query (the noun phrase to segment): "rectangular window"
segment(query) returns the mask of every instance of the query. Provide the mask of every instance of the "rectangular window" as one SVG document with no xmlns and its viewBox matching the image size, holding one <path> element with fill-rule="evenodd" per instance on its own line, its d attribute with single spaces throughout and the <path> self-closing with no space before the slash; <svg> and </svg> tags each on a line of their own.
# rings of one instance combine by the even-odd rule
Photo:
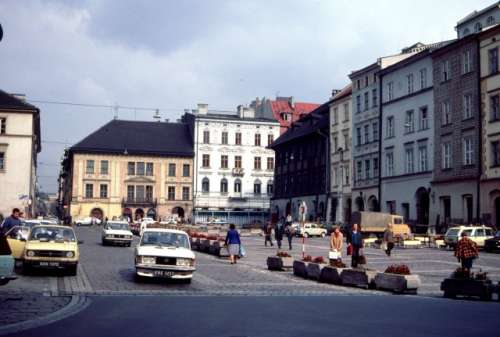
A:
<svg viewBox="0 0 500 337">
<path fill-rule="evenodd" d="M 495 121 L 500 120 L 500 95 L 490 96 L 490 121 Z"/>
<path fill-rule="evenodd" d="M 267 170 L 274 170 L 274 158 L 272 157 L 268 157 L 267 160 Z"/>
<path fill-rule="evenodd" d="M 141 185 L 136 185 L 138 186 L 135 186 L 136 193 L 135 196 L 137 201 L 141 201 L 141 202 L 145 201 L 145 187 Z"/>
<path fill-rule="evenodd" d="M 257 170 L 261 170 L 261 157 L 254 157 L 254 169 Z"/>
<path fill-rule="evenodd" d="M 206 131 L 203 131 L 203 143 L 205 144 L 209 144 L 210 142 L 210 132 L 208 130 L 204 130 Z"/>
<path fill-rule="evenodd" d="M 414 153 L 413 148 L 407 148 L 405 151 L 405 172 L 406 174 L 410 174 L 414 172 Z"/>
<path fill-rule="evenodd" d="M 148 201 L 152 201 L 153 199 L 153 186 L 151 185 L 147 185 L 145 186 L 146 192 L 146 200 Z"/>
<path fill-rule="evenodd" d="M 169 163 L 168 168 L 168 176 L 171 177 L 175 177 L 176 175 L 176 164 L 174 163 Z"/>
<path fill-rule="evenodd" d="M 127 200 L 132 201 L 134 200 L 135 192 L 134 194 L 135 190 L 133 185 L 128 185 L 127 188 Z"/>
<path fill-rule="evenodd" d="M 441 110 L 442 122 L 442 126 L 448 125 L 451 124 L 451 120 L 450 103 L 448 102 L 443 102 L 441 107 L 442 111 Z"/>
<path fill-rule="evenodd" d="M 86 163 L 86 173 L 89 174 L 93 174 L 94 172 L 95 163 L 94 160 L 87 160 Z"/>
<path fill-rule="evenodd" d="M 393 98 L 393 82 L 389 82 L 388 85 L 388 92 L 387 90 L 388 95 L 387 97 L 388 101 L 392 100 Z"/>
<path fill-rule="evenodd" d="M 356 145 L 359 146 L 360 146 L 362 142 L 361 130 L 362 129 L 358 127 L 357 129 L 356 127 L 356 138 L 357 140 Z"/>
<path fill-rule="evenodd" d="M 235 160 L 234 165 L 235 168 L 242 168 L 242 157 L 240 156 L 235 156 Z"/>
<path fill-rule="evenodd" d="M 5 118 L 0 118 L 0 134 L 6 134 L 6 127 L 7 119 Z"/>
<path fill-rule="evenodd" d="M 255 133 L 255 140 L 254 145 L 257 146 L 261 146 L 261 135 L 257 133 L 256 135 Z"/>
<path fill-rule="evenodd" d="M 242 137 L 241 138 L 241 133 L 237 132 L 236 134 L 235 132 L 235 145 L 241 145 L 241 141 Z"/>
<path fill-rule="evenodd" d="M 349 131 L 343 131 L 343 143 L 344 151 L 348 150 L 350 146 L 349 135 Z"/>
<path fill-rule="evenodd" d="M 127 174 L 131 176 L 134 175 L 135 175 L 135 162 L 128 162 L 127 169 Z"/>
<path fill-rule="evenodd" d="M 271 196 L 273 195 L 273 185 L 272 183 L 268 183 L 267 186 L 267 194 Z"/>
<path fill-rule="evenodd" d="M 109 172 L 109 161 L 105 160 L 101 160 L 100 165 L 100 174 L 103 175 L 107 175 Z"/>
<path fill-rule="evenodd" d="M 369 135 L 369 125 L 365 125 L 364 128 L 364 138 L 365 142 L 364 143 L 366 144 L 370 142 Z"/>
<path fill-rule="evenodd" d="M 419 110 L 419 130 L 426 130 L 429 128 L 428 109 L 427 107 L 421 107 Z"/>
<path fill-rule="evenodd" d="M 270 146 L 274 141 L 274 135 L 272 134 L 268 134 L 268 138 L 267 145 Z"/>
<path fill-rule="evenodd" d="M 349 121 L 350 117 L 349 119 L 349 103 L 345 103 L 344 106 L 344 122 Z"/>
<path fill-rule="evenodd" d="M 419 164 L 419 168 L 418 166 L 419 172 L 426 172 L 428 169 L 428 161 L 427 150 L 427 146 L 420 146 L 418 150 Z"/>
<path fill-rule="evenodd" d="M 391 138 L 395 136 L 394 121 L 394 117 L 392 116 L 388 117 L 387 118 L 386 130 L 387 138 Z"/>
<path fill-rule="evenodd" d="M 350 176 L 349 167 L 348 165 L 344 167 L 345 184 L 345 185 L 349 185 L 350 183 Z"/>
<path fill-rule="evenodd" d="M 5 169 L 6 166 L 5 161 L 5 154 L 4 152 L 0 152 L 0 171 L 6 170 Z"/>
<path fill-rule="evenodd" d="M 451 78 L 450 65 L 450 61 L 448 60 L 444 61 L 443 61 L 441 65 L 441 82 L 443 82 L 447 81 Z"/>
<path fill-rule="evenodd" d="M 141 176 L 145 175 L 145 163 L 143 162 L 137 162 L 136 165 L 136 174 Z"/>
<path fill-rule="evenodd" d="M 413 93 L 414 89 L 414 78 L 412 73 L 408 75 L 407 76 L 407 88 L 408 94 L 409 94 Z"/>
<path fill-rule="evenodd" d="M 427 69 L 425 68 L 420 70 L 420 89 L 423 89 L 427 87 Z"/>
<path fill-rule="evenodd" d="M 188 164 L 183 164 L 183 177 L 189 177 L 190 175 L 190 165 Z"/>
<path fill-rule="evenodd" d="M 168 186 L 168 197 L 167 195 L 169 201 L 175 200 L 175 186 Z"/>
<path fill-rule="evenodd" d="M 469 73 L 472 69 L 471 51 L 469 50 L 468 50 L 464 52 L 462 56 L 462 63 L 463 65 L 462 70 L 462 74 L 464 74 Z"/>
<path fill-rule="evenodd" d="M 228 167 L 228 155 L 221 155 L 221 168 L 223 169 L 227 169 Z"/>
<path fill-rule="evenodd" d="M 210 155 L 208 154 L 203 154 L 202 157 L 202 167 L 207 168 L 211 167 L 210 166 Z"/>
<path fill-rule="evenodd" d="M 339 124 L 338 123 L 338 107 L 335 107 L 333 110 L 333 125 Z"/>
<path fill-rule="evenodd" d="M 472 96 L 471 94 L 467 94 L 463 96 L 463 117 L 464 119 L 468 119 L 473 117 L 472 110 Z"/>
<path fill-rule="evenodd" d="M 104 199 L 108 198 L 108 185 L 106 184 L 100 184 L 100 198 Z"/>
<path fill-rule="evenodd" d="M 388 152 L 390 153 L 386 153 L 386 175 L 389 176 L 393 176 L 394 174 L 394 156 L 392 152 Z"/>
<path fill-rule="evenodd" d="M 152 162 L 148 162 L 147 164 L 146 162 L 146 175 L 149 176 L 153 176 L 153 173 L 154 169 L 153 171 L 154 166 Z"/>
<path fill-rule="evenodd" d="M 372 89 L 372 107 L 377 107 L 378 104 L 378 100 L 377 89 Z"/>
<path fill-rule="evenodd" d="M 473 139 L 469 137 L 470 138 L 467 138 L 463 139 L 463 154 L 464 152 L 463 159 L 463 164 L 466 165 L 472 165 L 474 162 L 474 160 Z"/>
<path fill-rule="evenodd" d="M 370 93 L 366 92 L 364 94 L 364 109 L 365 111 L 369 109 L 369 94 Z"/>
<path fill-rule="evenodd" d="M 85 198 L 93 198 L 93 184 L 85 184 Z"/>
<path fill-rule="evenodd" d="M 183 201 L 187 201 L 190 200 L 190 188 L 188 187 L 182 187 L 182 199 Z"/>
<path fill-rule="evenodd" d="M 361 97 L 362 96 L 358 95 L 356 97 L 356 112 L 359 113 L 361 112 Z"/>
<path fill-rule="evenodd" d="M 498 49 L 497 47 L 489 50 L 488 51 L 488 56 L 489 72 L 490 76 L 492 74 L 496 74 L 498 71 Z"/>
<path fill-rule="evenodd" d="M 451 142 L 444 142 L 442 145 L 442 169 L 450 169 L 451 167 Z"/>
<path fill-rule="evenodd" d="M 365 179 L 370 179 L 371 177 L 371 167 L 370 160 L 365 160 Z"/>
<path fill-rule="evenodd" d="M 363 180 L 362 173 L 362 161 L 357 161 L 356 166 L 356 180 Z"/>
<path fill-rule="evenodd" d="M 221 142 L 223 145 L 227 145 L 228 143 L 228 132 L 225 132 L 225 131 L 221 133 Z"/>
<path fill-rule="evenodd" d="M 254 183 L 254 194 L 259 195 L 261 194 L 261 184 L 259 183 Z"/>
<path fill-rule="evenodd" d="M 414 131 L 414 111 L 412 110 L 410 110 L 406 112 L 405 119 L 405 133 L 413 133 Z"/>
<path fill-rule="evenodd" d="M 500 166 L 500 141 L 493 141 L 495 142 L 491 142 L 492 156 L 491 165 L 492 167 L 496 167 Z"/>
<path fill-rule="evenodd" d="M 333 138 L 333 148 L 332 150 L 336 152 L 338 148 L 338 137 L 336 136 L 334 137 Z"/>
<path fill-rule="evenodd" d="M 378 174 L 379 167 L 379 163 L 378 158 L 373 158 L 373 168 L 374 176 L 375 178 Z"/>
<path fill-rule="evenodd" d="M 376 123 L 372 123 L 372 127 L 373 141 L 378 141 L 379 137 L 379 129 L 378 122 L 374 122 Z"/>
</svg>

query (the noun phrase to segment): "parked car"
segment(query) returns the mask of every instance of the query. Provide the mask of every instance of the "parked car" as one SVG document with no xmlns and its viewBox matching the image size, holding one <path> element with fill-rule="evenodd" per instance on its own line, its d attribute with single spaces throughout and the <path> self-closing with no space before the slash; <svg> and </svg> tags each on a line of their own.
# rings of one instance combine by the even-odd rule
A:
<svg viewBox="0 0 500 337">
<path fill-rule="evenodd" d="M 484 249 L 487 252 L 499 252 L 500 250 L 500 231 L 497 231 L 494 237 L 485 240 Z"/>
<path fill-rule="evenodd" d="M 22 260 L 24 253 L 25 243 L 29 236 L 32 227 L 25 226 L 26 224 L 21 225 L 23 226 L 15 226 L 8 231 L 5 235 L 10 248 L 12 256 L 18 261 Z"/>
<path fill-rule="evenodd" d="M 190 247 L 190 243 L 188 235 L 183 231 L 170 229 L 152 228 L 146 228 L 143 232 L 139 243 L 135 250 L 135 259 L 136 277 L 139 281 L 142 277 L 156 278 L 154 277 L 177 279 L 190 284 L 195 269 L 195 256 Z"/>
<path fill-rule="evenodd" d="M 26 273 L 35 268 L 64 269 L 68 274 L 73 276 L 77 274 L 77 267 L 79 259 L 79 253 L 78 244 L 83 242 L 78 242 L 75 233 L 71 227 L 55 225 L 40 225 L 32 228 L 28 238 L 25 242 L 23 257 L 23 268 Z"/>
<path fill-rule="evenodd" d="M 86 218 L 81 218 L 76 220 L 75 223 L 76 226 L 90 226 L 94 224 L 100 225 L 101 224 L 101 220 L 95 217 L 84 217 Z"/>
<path fill-rule="evenodd" d="M 448 229 L 444 237 L 444 241 L 447 247 L 455 247 L 458 241 L 461 237 L 462 232 L 467 232 L 469 238 L 476 243 L 478 247 L 482 248 L 485 244 L 485 240 L 489 239 L 493 237 L 493 231 L 490 227 L 482 226 L 456 226 Z"/>
<path fill-rule="evenodd" d="M 16 278 L 14 271 L 15 266 L 15 262 L 14 258 L 11 254 L 11 250 L 6 238 L 6 236 L 0 235 L 0 286 L 5 285 L 12 280 L 15 280 Z"/>
<path fill-rule="evenodd" d="M 128 222 L 124 221 L 108 221 L 102 230 L 102 245 L 115 244 L 122 245 L 130 247 L 133 239 L 133 234 L 130 230 Z"/>
<path fill-rule="evenodd" d="M 321 226 L 317 224 L 313 223 L 305 223 L 303 227 L 299 225 L 297 229 L 296 230 L 296 234 L 299 236 L 303 236 L 307 238 L 307 237 L 316 236 L 325 237 L 327 233 L 327 230 Z"/>
</svg>

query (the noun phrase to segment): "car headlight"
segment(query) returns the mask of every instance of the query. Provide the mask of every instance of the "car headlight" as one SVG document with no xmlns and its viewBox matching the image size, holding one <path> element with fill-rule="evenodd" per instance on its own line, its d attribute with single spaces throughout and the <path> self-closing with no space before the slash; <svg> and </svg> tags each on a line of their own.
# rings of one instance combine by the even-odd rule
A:
<svg viewBox="0 0 500 337">
<path fill-rule="evenodd" d="M 154 257 L 147 256 L 143 256 L 139 258 L 141 259 L 140 260 L 142 264 L 155 264 L 156 262 L 156 258 Z"/>
<path fill-rule="evenodd" d="M 31 250 L 28 250 L 26 254 L 26 255 L 30 257 L 34 257 L 35 256 L 35 252 Z"/>
<path fill-rule="evenodd" d="M 194 264 L 194 259 L 184 258 L 177 258 L 176 263 L 177 266 L 193 266 Z"/>
<path fill-rule="evenodd" d="M 74 252 L 70 251 L 66 252 L 66 257 L 69 258 L 73 258 L 75 256 Z"/>
</svg>

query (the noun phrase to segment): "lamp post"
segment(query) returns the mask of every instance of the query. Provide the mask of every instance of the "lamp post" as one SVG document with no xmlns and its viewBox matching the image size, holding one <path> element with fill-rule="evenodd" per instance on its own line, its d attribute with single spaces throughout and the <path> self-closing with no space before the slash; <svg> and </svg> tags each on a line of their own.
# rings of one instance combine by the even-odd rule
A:
<svg viewBox="0 0 500 337">
<path fill-rule="evenodd" d="M 344 151 L 342 147 L 338 147 L 337 152 L 339 153 L 340 159 L 339 167 L 340 179 L 340 183 L 337 185 L 339 186 L 338 197 L 339 212 L 338 221 L 341 225 L 344 221 L 343 216 L 343 151 Z"/>
</svg>

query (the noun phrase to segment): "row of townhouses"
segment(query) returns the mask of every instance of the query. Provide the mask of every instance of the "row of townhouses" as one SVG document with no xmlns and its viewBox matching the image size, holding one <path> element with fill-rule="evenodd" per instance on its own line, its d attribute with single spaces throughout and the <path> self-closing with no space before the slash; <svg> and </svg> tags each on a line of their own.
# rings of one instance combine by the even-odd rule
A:
<svg viewBox="0 0 500 337">
<path fill-rule="evenodd" d="M 291 126 L 272 146 L 276 156 L 275 191 L 272 205 L 280 215 L 290 214 L 297 219 L 300 204 L 306 202 L 309 219 L 319 219 L 329 222 L 349 222 L 352 211 L 380 211 L 401 214 L 417 231 L 440 230 L 450 223 L 484 223 L 497 226 L 500 221 L 500 81 L 498 66 L 498 50 L 500 38 L 500 2 L 472 14 L 459 21 L 456 27 L 457 39 L 430 44 L 416 43 L 397 54 L 378 58 L 375 62 L 350 73 L 350 84 L 341 90 L 333 90 L 330 100 Z M 310 155 L 314 153 L 310 159 L 304 159 L 304 152 Z M 328 134 L 329 141 L 321 135 Z"/>
</svg>

